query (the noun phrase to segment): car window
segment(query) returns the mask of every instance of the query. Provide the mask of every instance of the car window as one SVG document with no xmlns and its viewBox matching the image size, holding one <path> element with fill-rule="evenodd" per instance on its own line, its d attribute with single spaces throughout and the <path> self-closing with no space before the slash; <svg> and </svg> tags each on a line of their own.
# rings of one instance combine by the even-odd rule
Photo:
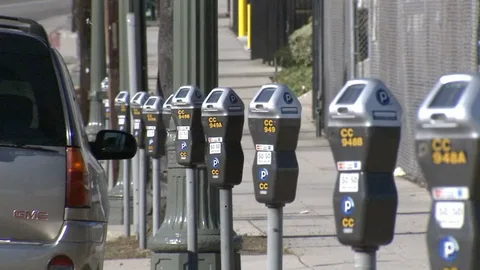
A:
<svg viewBox="0 0 480 270">
<path fill-rule="evenodd" d="M 43 145 L 48 146 L 62 146 L 66 145 L 66 128 L 61 96 L 52 61 L 48 56 L 25 53 L 7 52 L 0 50 L 0 141 L 13 143 Z"/>
</svg>

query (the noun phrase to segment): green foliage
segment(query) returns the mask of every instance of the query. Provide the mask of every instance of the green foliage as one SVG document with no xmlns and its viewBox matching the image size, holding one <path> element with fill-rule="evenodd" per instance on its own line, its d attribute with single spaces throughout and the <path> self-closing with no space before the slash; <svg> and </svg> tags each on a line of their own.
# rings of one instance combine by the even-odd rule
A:
<svg viewBox="0 0 480 270">
<path fill-rule="evenodd" d="M 310 19 L 309 23 L 300 28 L 290 35 L 289 40 L 289 45 L 277 51 L 276 56 L 279 61 L 277 62 L 282 66 L 282 70 L 277 75 L 274 81 L 288 85 L 297 95 L 301 95 L 311 90 L 312 88 L 312 66 L 313 62 L 312 51 L 312 20 Z"/>
<path fill-rule="evenodd" d="M 312 88 L 312 66 L 289 66 L 291 67 L 286 67 L 281 70 L 277 75 L 274 82 L 282 83 L 288 85 L 297 96 L 299 96 L 311 90 Z"/>
</svg>

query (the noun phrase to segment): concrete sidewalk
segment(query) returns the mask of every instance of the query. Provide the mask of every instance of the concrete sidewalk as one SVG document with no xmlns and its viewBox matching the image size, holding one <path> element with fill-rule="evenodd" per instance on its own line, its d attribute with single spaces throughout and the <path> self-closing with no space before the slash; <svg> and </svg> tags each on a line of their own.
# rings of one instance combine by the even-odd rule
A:
<svg viewBox="0 0 480 270">
<path fill-rule="evenodd" d="M 349 247 L 342 246 L 336 239 L 333 216 L 332 201 L 333 188 L 337 174 L 328 143 L 325 139 L 316 139 L 314 126 L 311 122 L 311 96 L 307 95 L 300 97 L 303 107 L 302 127 L 297 152 L 297 156 L 300 169 L 296 200 L 284 208 L 284 245 L 293 255 L 284 255 L 284 270 L 319 269 L 353 269 L 353 253 Z M 381 248 L 377 255 L 377 269 L 401 270 L 410 269 L 428 269 L 428 260 L 425 242 L 425 234 L 430 203 L 430 198 L 427 191 L 405 180 L 397 179 L 396 182 L 399 195 L 399 204 L 395 238 L 392 244 Z M 228 18 L 219 18 L 219 85 L 233 87 L 247 105 L 261 85 L 271 82 L 269 78 L 273 73 L 273 68 L 263 65 L 260 61 L 249 61 L 249 54 L 228 27 Z M 254 197 L 251 169 L 255 150 L 246 124 L 245 124 L 243 143 L 245 158 L 244 176 L 242 184 L 233 189 L 234 210 L 234 228 L 239 235 L 265 235 L 267 224 L 266 216 L 267 210 L 265 206 L 256 202 Z M 122 269 L 136 270 L 150 269 L 150 259 L 133 259 L 105 261 L 105 270 Z M 151 26 L 148 30 L 148 49 L 149 77 L 156 77 L 157 65 L 156 55 L 158 28 Z M 266 255 L 261 255 L 242 256 L 242 269 L 266 269 Z M 64 41 L 60 46 L 60 50 L 67 58 L 77 51 L 62 47 L 63 43 L 73 47 L 72 41 Z M 122 232 L 122 226 L 110 226 L 109 231 L 109 238 L 120 236 Z M 155 89 L 155 81 L 151 81 L 151 89 Z M 219 13 L 224 12 L 225 7 L 219 7 Z"/>
</svg>

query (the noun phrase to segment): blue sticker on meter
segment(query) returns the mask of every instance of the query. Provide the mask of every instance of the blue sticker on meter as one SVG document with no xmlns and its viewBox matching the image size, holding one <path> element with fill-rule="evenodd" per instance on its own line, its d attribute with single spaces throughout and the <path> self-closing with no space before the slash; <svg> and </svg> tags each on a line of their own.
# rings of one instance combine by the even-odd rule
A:
<svg viewBox="0 0 480 270">
<path fill-rule="evenodd" d="M 293 98 L 291 94 L 287 92 L 286 91 L 283 95 L 283 100 L 284 98 L 285 103 L 290 104 L 293 102 Z"/>
<path fill-rule="evenodd" d="M 259 171 L 258 176 L 261 182 L 262 181 L 267 181 L 268 179 L 269 173 L 267 169 L 265 168 L 261 168 Z"/>
<path fill-rule="evenodd" d="M 184 150 L 188 147 L 187 142 L 183 141 L 181 143 L 181 150 Z"/>
<path fill-rule="evenodd" d="M 440 257 L 446 261 L 450 262 L 454 261 L 457 257 L 459 252 L 459 247 L 458 243 L 453 236 L 446 236 L 440 240 L 439 247 L 439 249 Z"/>
<path fill-rule="evenodd" d="M 218 168 L 219 166 L 220 161 L 218 161 L 220 160 L 216 157 L 212 159 L 212 167 L 214 168 Z"/>
<path fill-rule="evenodd" d="M 376 92 L 376 98 L 378 102 L 382 105 L 389 105 L 390 103 L 390 98 L 387 92 L 383 89 L 378 89 Z"/>
<path fill-rule="evenodd" d="M 341 205 L 343 213 L 346 215 L 351 215 L 354 211 L 355 206 L 354 201 L 350 196 L 345 196 L 342 201 L 342 205 Z"/>
</svg>

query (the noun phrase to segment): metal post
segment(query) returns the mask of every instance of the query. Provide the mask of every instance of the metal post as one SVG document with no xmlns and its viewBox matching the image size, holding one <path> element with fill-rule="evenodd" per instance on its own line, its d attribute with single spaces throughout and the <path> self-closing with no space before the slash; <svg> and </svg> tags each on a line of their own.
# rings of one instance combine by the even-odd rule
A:
<svg viewBox="0 0 480 270">
<path fill-rule="evenodd" d="M 160 227 L 161 223 L 160 217 L 161 215 L 161 193 L 160 184 L 161 178 L 160 171 L 161 167 L 160 165 L 161 161 L 160 158 L 153 158 L 152 161 L 152 169 L 153 199 L 153 203 L 152 201 L 153 206 L 152 221 L 153 225 L 152 232 L 153 236 L 155 236 L 157 231 Z"/>
<path fill-rule="evenodd" d="M 136 32 L 135 16 L 133 13 L 129 13 L 126 15 L 127 25 L 127 41 L 128 53 L 129 75 L 129 90 L 131 99 L 138 91 L 138 82 L 137 65 Z M 133 199 L 134 231 L 137 235 L 137 237 L 140 232 L 139 215 L 139 182 L 140 151 L 138 151 L 136 155 L 132 160 L 132 167 L 133 195 Z M 133 126 L 131 124 L 131 133 L 134 134 Z"/>
<path fill-rule="evenodd" d="M 192 168 L 186 168 L 186 180 L 187 220 L 187 249 L 189 253 L 189 270 L 198 270 L 198 261 L 197 257 L 198 249 L 197 224 L 198 217 L 197 204 L 196 176 L 196 170 Z"/>
<path fill-rule="evenodd" d="M 147 217 L 146 219 L 147 211 L 147 193 L 148 171 L 148 158 L 144 147 L 138 149 L 139 151 L 139 185 L 139 222 L 138 220 L 139 226 L 139 246 L 142 250 L 147 248 Z"/>
<path fill-rule="evenodd" d="M 124 230 L 126 238 L 131 236 L 130 223 L 130 218 L 131 220 L 130 213 L 130 193 L 131 195 L 130 186 L 130 178 L 129 176 L 131 175 L 130 168 L 131 163 L 130 160 L 124 160 L 123 163 L 123 206 L 124 212 L 123 210 Z"/>
<path fill-rule="evenodd" d="M 234 259 L 233 236 L 232 232 L 233 230 L 232 195 L 232 188 L 220 188 L 219 192 L 220 206 L 219 213 L 220 211 L 220 217 L 221 251 L 221 266 L 222 270 L 231 270 L 234 263 Z"/>
<path fill-rule="evenodd" d="M 371 250 L 367 249 L 365 250 L 354 250 L 354 269 L 357 270 L 376 270 L 376 250 Z"/>
<path fill-rule="evenodd" d="M 102 109 L 101 84 L 106 74 L 106 57 L 105 34 L 105 27 L 104 12 L 105 6 L 103 0 L 92 0 L 92 33 L 91 48 L 92 46 L 91 55 L 92 53 L 91 62 L 91 84 L 89 96 L 90 102 L 89 122 L 86 129 L 87 136 L 89 141 L 94 141 L 99 130 L 103 129 L 104 121 L 104 113 Z"/>
<path fill-rule="evenodd" d="M 356 73 L 356 37 L 355 32 L 356 34 L 355 21 L 356 1 L 354 0 L 346 0 L 347 2 L 348 21 L 349 37 L 348 36 L 349 44 L 349 63 L 350 67 L 349 76 L 350 79 L 355 79 Z"/>
<path fill-rule="evenodd" d="M 268 206 L 268 219 L 267 242 L 267 270 L 282 270 L 283 266 L 282 262 L 283 260 L 283 206 Z"/>
</svg>

